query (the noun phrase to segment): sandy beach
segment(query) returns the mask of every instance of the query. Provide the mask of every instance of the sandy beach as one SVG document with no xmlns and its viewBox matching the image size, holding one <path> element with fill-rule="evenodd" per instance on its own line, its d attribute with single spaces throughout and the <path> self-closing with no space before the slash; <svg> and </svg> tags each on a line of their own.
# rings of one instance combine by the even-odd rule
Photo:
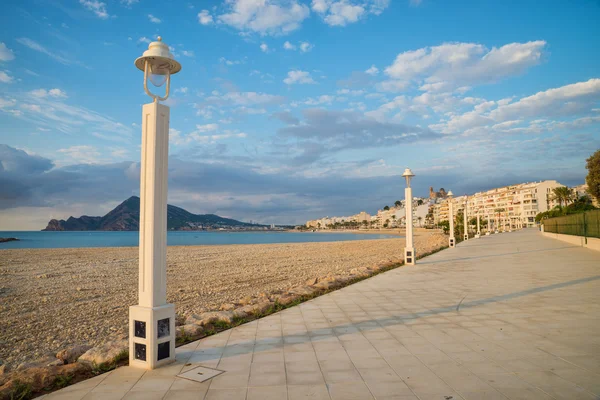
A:
<svg viewBox="0 0 600 400">
<path fill-rule="evenodd" d="M 113 337 L 127 337 L 128 306 L 137 304 L 138 264 L 138 248 L 121 248 L 0 250 L 0 313 L 3 322 L 0 326 L 0 360 L 13 367 L 55 353 L 61 349 L 78 344 L 98 345 Z M 402 260 L 404 238 L 338 242 L 253 245 L 199 246 L 168 247 L 168 301 L 176 303 L 177 313 L 185 315 L 219 309 L 223 303 L 236 303 L 245 298 L 281 291 L 304 283 L 307 279 L 346 272 L 354 268 Z M 438 233 L 418 232 L 414 238 L 418 255 L 445 246 L 446 238 Z"/>
</svg>

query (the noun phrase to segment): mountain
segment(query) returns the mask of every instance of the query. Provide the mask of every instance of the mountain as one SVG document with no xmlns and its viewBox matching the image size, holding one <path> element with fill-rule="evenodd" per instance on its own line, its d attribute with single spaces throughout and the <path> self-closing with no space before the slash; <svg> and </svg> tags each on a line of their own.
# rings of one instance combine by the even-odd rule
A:
<svg viewBox="0 0 600 400">
<path fill-rule="evenodd" d="M 139 220 L 140 198 L 136 196 L 132 196 L 119 205 L 103 217 L 83 216 L 76 218 L 71 216 L 66 220 L 60 220 L 52 219 L 43 231 L 135 231 L 139 230 Z M 168 230 L 193 230 L 227 228 L 255 228 L 264 226 L 245 223 L 233 219 L 223 218 L 217 215 L 211 214 L 197 215 L 175 206 L 167 205 L 167 226 Z"/>
</svg>

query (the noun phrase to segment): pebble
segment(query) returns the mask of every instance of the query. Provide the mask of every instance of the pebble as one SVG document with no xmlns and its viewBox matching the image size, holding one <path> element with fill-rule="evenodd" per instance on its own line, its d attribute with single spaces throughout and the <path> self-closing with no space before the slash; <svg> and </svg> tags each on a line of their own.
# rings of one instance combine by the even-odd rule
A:
<svg viewBox="0 0 600 400">
<path fill-rule="evenodd" d="M 98 249 L 5 249 L 0 260 L 0 271 L 7 271 L 2 275 L 3 301 L 5 308 L 2 313 L 2 341 L 11 346 L 0 346 L 0 358 L 9 368 L 33 361 L 43 355 L 79 345 L 99 346 L 128 335 L 128 308 L 138 302 L 138 248 L 102 248 Z M 326 277 L 330 273 L 337 274 L 364 267 L 373 267 L 382 260 L 391 261 L 402 257 L 403 239 L 378 239 L 362 241 L 254 245 L 202 246 L 177 246 L 168 248 L 168 287 L 167 300 L 176 304 L 176 312 L 186 316 L 219 310 L 223 304 L 239 306 L 242 299 L 250 304 L 262 304 L 269 295 L 293 287 L 302 287 L 310 279 Z M 415 248 L 421 253 L 447 245 L 447 236 L 423 232 L 415 235 Z"/>
</svg>

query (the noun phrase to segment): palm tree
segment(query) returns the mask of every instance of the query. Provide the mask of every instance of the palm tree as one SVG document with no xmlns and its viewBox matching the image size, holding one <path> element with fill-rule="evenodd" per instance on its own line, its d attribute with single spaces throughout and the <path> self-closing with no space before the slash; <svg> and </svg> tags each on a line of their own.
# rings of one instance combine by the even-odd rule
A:
<svg viewBox="0 0 600 400">
<path fill-rule="evenodd" d="M 400 202 L 402 201 L 398 200 L 396 201 L 395 201 L 394 205 L 396 206 L 394 207 L 400 208 L 402 203 Z"/>
<path fill-rule="evenodd" d="M 575 197 L 573 190 L 565 186 L 553 188 L 552 192 L 552 196 L 553 200 L 555 200 L 559 202 L 560 207 L 562 207 L 564 202 L 565 206 L 572 202 Z"/>
<path fill-rule="evenodd" d="M 417 202 L 417 206 L 420 206 L 424 203 L 422 199 L 419 199 Z"/>
<path fill-rule="evenodd" d="M 417 217 L 417 218 L 419 222 L 419 226 L 421 226 L 422 217 L 421 216 Z"/>
</svg>

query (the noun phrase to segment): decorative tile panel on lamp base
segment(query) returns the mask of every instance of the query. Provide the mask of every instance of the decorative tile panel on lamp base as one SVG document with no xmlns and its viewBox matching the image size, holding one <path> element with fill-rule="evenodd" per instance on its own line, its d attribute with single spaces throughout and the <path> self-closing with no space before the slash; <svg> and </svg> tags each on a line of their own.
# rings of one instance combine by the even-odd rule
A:
<svg viewBox="0 0 600 400">
<path fill-rule="evenodd" d="M 175 362 L 175 304 L 166 304 L 162 306 L 154 307 L 131 306 L 129 310 L 130 312 L 130 327 L 129 331 L 130 343 L 130 366 L 146 369 L 154 369 L 165 364 Z"/>
</svg>

